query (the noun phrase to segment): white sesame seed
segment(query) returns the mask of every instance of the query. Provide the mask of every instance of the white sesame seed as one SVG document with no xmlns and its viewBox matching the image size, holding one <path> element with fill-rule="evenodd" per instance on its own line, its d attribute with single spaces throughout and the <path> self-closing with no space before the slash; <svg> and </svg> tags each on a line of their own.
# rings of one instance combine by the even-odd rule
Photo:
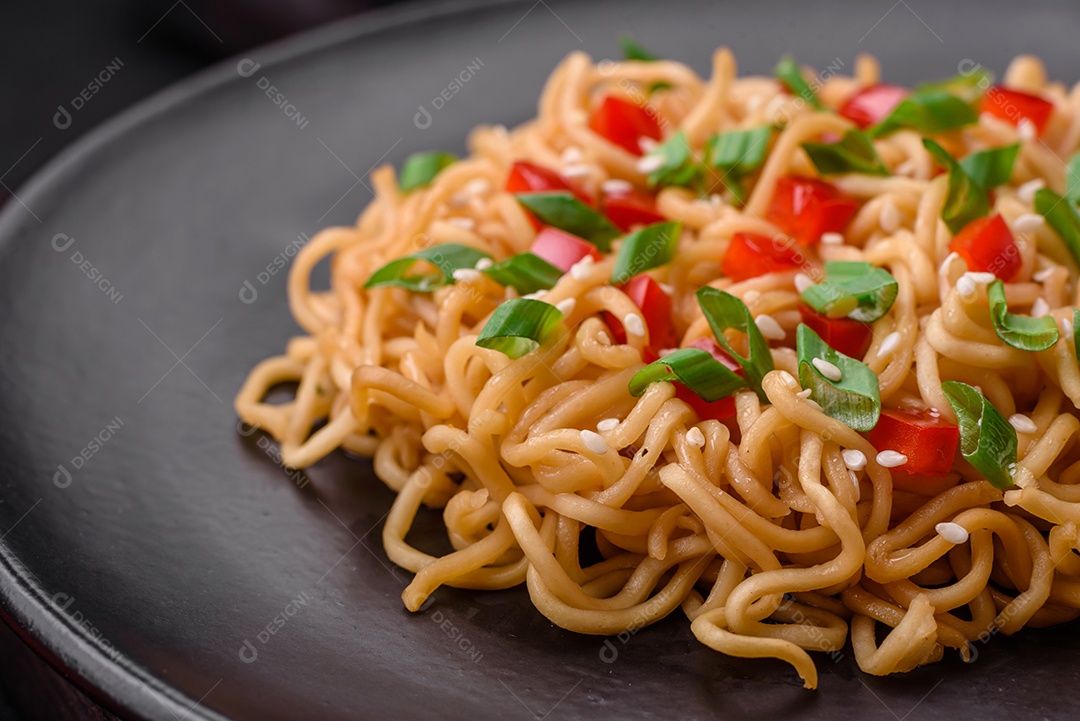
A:
<svg viewBox="0 0 1080 721">
<path fill-rule="evenodd" d="M 1060 322 L 1063 337 L 1069 341 L 1073 340 L 1074 334 L 1074 327 L 1071 319 L 1067 318 L 1062 318 Z"/>
<path fill-rule="evenodd" d="M 814 282 L 807 274 L 799 272 L 795 275 L 794 282 L 797 291 L 801 294 L 806 291 L 810 287 L 816 284 Z"/>
<path fill-rule="evenodd" d="M 570 178 L 576 178 L 587 177 L 593 171 L 588 165 L 580 164 L 576 164 L 561 167 L 560 173 L 563 177 Z"/>
<path fill-rule="evenodd" d="M 899 228 L 901 220 L 900 212 L 893 202 L 887 200 L 883 205 L 879 214 L 879 223 L 882 229 L 889 233 L 893 233 Z"/>
<path fill-rule="evenodd" d="M 565 316 L 569 316 L 574 310 L 576 306 L 576 298 L 567 298 L 556 303 L 555 307 Z"/>
<path fill-rule="evenodd" d="M 742 299 L 745 303 L 753 303 L 758 300 L 761 296 L 761 292 L 754 289 L 752 289 L 745 292 Z"/>
<path fill-rule="evenodd" d="M 693 427 L 686 432 L 686 441 L 691 445 L 699 448 L 705 446 L 705 438 L 701 430 L 697 427 Z"/>
<path fill-rule="evenodd" d="M 977 289 L 975 282 L 968 277 L 966 273 L 957 280 L 955 287 L 961 298 L 969 298 L 975 294 Z"/>
<path fill-rule="evenodd" d="M 628 313 L 622 320 L 623 326 L 628 334 L 640 337 L 645 335 L 646 330 L 643 318 L 639 315 L 634 313 Z"/>
<path fill-rule="evenodd" d="M 894 450 L 886 450 L 878 453 L 876 457 L 877 463 L 883 467 L 888 468 L 894 468 L 906 464 L 908 460 L 907 456 Z"/>
<path fill-rule="evenodd" d="M 1024 213 L 1017 217 L 1013 224 L 1014 229 L 1018 232 L 1023 233 L 1029 233 L 1034 232 L 1044 226 L 1045 220 L 1042 215 L 1033 213 Z"/>
<path fill-rule="evenodd" d="M 1013 414 L 1008 420 L 1015 430 L 1021 433 L 1032 434 L 1038 432 L 1038 427 L 1031 419 L 1024 415 L 1020 414 Z"/>
<path fill-rule="evenodd" d="M 476 263 L 474 267 L 477 271 L 482 271 L 492 267 L 494 265 L 494 261 L 490 258 L 480 258 Z"/>
<path fill-rule="evenodd" d="M 582 280 L 587 279 L 590 274 L 595 261 L 591 255 L 585 256 L 570 268 L 570 276 L 576 280 Z"/>
<path fill-rule="evenodd" d="M 757 316 L 754 320 L 756 325 L 763 337 L 769 340 L 783 340 L 786 336 L 785 331 L 775 319 L 771 315 L 765 314 Z"/>
<path fill-rule="evenodd" d="M 603 432 L 613 431 L 620 423 L 619 419 L 615 418 L 608 418 L 602 420 L 597 423 L 597 430 Z"/>
<path fill-rule="evenodd" d="M 847 468 L 852 471 L 860 471 L 866 468 L 867 462 L 867 456 L 857 449 L 846 449 L 842 451 L 842 457 Z"/>
<path fill-rule="evenodd" d="M 1036 318 L 1045 316 L 1050 313 L 1051 309 L 1046 300 L 1041 297 L 1038 297 L 1031 306 L 1031 316 Z"/>
<path fill-rule="evenodd" d="M 576 146 L 569 146 L 561 153 L 561 163 L 568 165 L 572 165 L 578 163 L 582 160 L 582 152 L 580 148 Z"/>
<path fill-rule="evenodd" d="M 967 271 L 964 275 L 971 279 L 975 283 L 985 285 L 992 283 L 997 278 L 992 272 L 979 272 Z"/>
<path fill-rule="evenodd" d="M 447 222 L 467 230 L 472 230 L 475 226 L 475 222 L 472 218 L 462 217 L 451 217 L 447 218 Z"/>
<path fill-rule="evenodd" d="M 1030 142 L 1036 139 L 1037 135 L 1037 130 L 1034 124 L 1027 118 L 1023 118 L 1017 125 L 1017 133 L 1020 139 L 1026 142 Z"/>
<path fill-rule="evenodd" d="M 491 188 L 489 181 L 484 178 L 474 178 L 464 185 L 463 191 L 467 194 L 474 195 L 480 195 L 486 193 Z"/>
<path fill-rule="evenodd" d="M 580 430 L 580 436 L 587 450 L 593 453 L 600 455 L 608 453 L 609 447 L 605 439 L 596 432 L 589 430 Z"/>
<path fill-rule="evenodd" d="M 822 358 L 812 358 L 812 365 L 827 379 L 834 382 L 838 382 L 842 380 L 842 372 L 836 365 Z"/>
<path fill-rule="evenodd" d="M 464 268 L 462 269 L 457 269 L 452 272 L 453 279 L 457 281 L 473 281 L 478 279 L 482 276 L 478 270 Z"/>
<path fill-rule="evenodd" d="M 936 532 L 946 541 L 955 545 L 966 543 L 969 537 L 969 533 L 962 525 L 952 522 L 944 522 L 936 524 L 935 528 Z"/>
<path fill-rule="evenodd" d="M 656 149 L 659 145 L 658 141 L 647 136 L 641 136 L 638 141 L 638 145 L 643 153 L 649 153 Z"/>
<path fill-rule="evenodd" d="M 889 355 L 895 351 L 899 346 L 902 339 L 901 335 L 898 331 L 893 331 L 884 338 L 877 352 L 877 357 L 884 357 Z"/>
<path fill-rule="evenodd" d="M 601 188 L 604 193 L 619 193 L 631 191 L 634 186 L 628 181 L 620 179 L 607 179 L 601 184 Z"/>
<path fill-rule="evenodd" d="M 807 399 L 811 396 L 813 388 L 807 388 L 802 390 L 795 394 L 799 398 Z"/>
<path fill-rule="evenodd" d="M 1039 190 L 1045 187 L 1045 181 L 1041 178 L 1037 178 L 1020 185 L 1017 190 L 1017 196 L 1021 201 L 1029 203 L 1033 202 L 1034 194 Z"/>
<path fill-rule="evenodd" d="M 1048 267 L 1034 273 L 1032 276 L 1033 280 L 1040 283 L 1044 283 L 1051 279 L 1055 275 L 1056 268 L 1052 267 Z"/>
<path fill-rule="evenodd" d="M 821 243 L 828 245 L 840 245 L 845 242 L 845 238 L 841 233 L 833 232 L 827 232 L 822 234 L 820 239 Z"/>
<path fill-rule="evenodd" d="M 658 170 L 664 166 L 666 160 L 663 155 L 646 155 L 636 162 L 636 169 L 643 174 L 650 174 Z"/>
</svg>

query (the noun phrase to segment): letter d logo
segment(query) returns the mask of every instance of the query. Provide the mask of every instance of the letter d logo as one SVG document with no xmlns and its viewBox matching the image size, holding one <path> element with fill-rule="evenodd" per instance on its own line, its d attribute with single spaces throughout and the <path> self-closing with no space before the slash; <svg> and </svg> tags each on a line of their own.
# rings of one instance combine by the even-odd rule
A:
<svg viewBox="0 0 1080 721">
<path fill-rule="evenodd" d="M 429 128 L 432 123 L 432 117 L 429 111 L 422 105 L 418 107 L 418 113 L 414 115 L 414 123 L 417 128 L 423 130 Z"/>
<path fill-rule="evenodd" d="M 70 113 L 63 105 L 59 105 L 58 109 L 53 118 L 53 123 L 55 127 L 63 131 L 72 125 L 72 117 Z"/>
<path fill-rule="evenodd" d="M 258 654 L 257 649 L 245 638 L 243 646 L 239 649 L 238 654 L 241 661 L 247 664 L 253 663 L 257 660 Z"/>
<path fill-rule="evenodd" d="M 72 476 L 63 464 L 59 464 L 57 472 L 53 475 L 53 482 L 56 487 L 64 489 L 70 486 L 72 481 Z"/>
</svg>

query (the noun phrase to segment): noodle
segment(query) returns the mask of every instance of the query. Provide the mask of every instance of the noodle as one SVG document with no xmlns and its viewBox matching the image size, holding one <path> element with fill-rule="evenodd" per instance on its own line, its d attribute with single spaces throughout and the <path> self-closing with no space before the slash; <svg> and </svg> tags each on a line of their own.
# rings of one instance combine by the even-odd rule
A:
<svg viewBox="0 0 1080 721">
<path fill-rule="evenodd" d="M 472 155 L 437 172 L 427 186 L 403 192 L 391 167 L 371 173 L 377 197 L 353 227 L 326 229 L 299 252 L 288 277 L 289 308 L 306 334 L 252 370 L 235 400 L 238 415 L 280 441 L 283 463 L 305 467 L 339 448 L 373 458 L 376 475 L 398 493 L 382 530 L 390 560 L 415 574 L 402 599 L 415 612 L 439 586 L 498 590 L 525 584 L 538 611 L 563 628 L 585 634 L 616 634 L 654 622 L 681 607 L 701 643 L 730 656 L 787 660 L 810 688 L 818 681 L 810 651 L 838 652 L 850 637 L 858 667 L 875 676 L 908 671 L 954 649 L 970 660 L 970 644 L 993 633 L 1063 623 L 1080 616 L 1080 371 L 1072 342 L 1071 309 L 1078 299 L 1077 268 L 1066 244 L 1045 223 L 1015 234 L 1017 272 L 1004 286 L 1009 306 L 1048 315 L 1064 330 L 1055 345 L 1036 353 L 1003 343 L 991 320 L 985 284 L 971 283 L 964 259 L 949 251 L 954 235 L 942 220 L 951 188 L 916 130 L 906 128 L 874 138 L 874 149 L 891 174 L 846 173 L 829 179 L 838 191 L 861 202 L 839 242 L 820 242 L 798 267 L 736 280 L 719 264 L 738 233 L 777 234 L 767 216 L 785 176 L 816 174 L 803 143 L 833 140 L 854 127 L 845 116 L 801 102 L 770 78 L 738 78 L 732 53 L 720 49 L 707 82 L 679 63 L 663 60 L 592 63 L 583 53 L 572 53 L 553 73 L 540 99 L 538 117 L 519 128 L 480 127 L 469 138 Z M 564 170 L 582 192 L 595 198 L 614 185 L 648 188 L 640 157 L 594 133 L 588 118 L 606 92 L 655 112 L 667 138 L 679 130 L 698 154 L 713 134 L 783 121 L 740 206 L 713 171 L 704 195 L 676 185 L 656 192 L 657 213 L 683 224 L 676 256 L 648 273 L 670 290 L 679 348 L 712 336 L 694 293 L 706 285 L 739 297 L 769 337 L 774 369 L 760 382 L 761 393 L 735 391 L 728 419 L 701 418 L 670 383 L 653 383 L 637 398 L 627 390 L 649 347 L 648 331 L 619 343 L 605 317 L 641 319 L 635 301 L 611 284 L 615 256 L 576 265 L 541 297 L 564 311 L 564 332 L 517 359 L 475 343 L 494 310 L 519 293 L 476 271 L 428 292 L 364 285 L 375 271 L 395 259 L 451 242 L 486 252 L 497 261 L 528 251 L 537 232 L 528 214 L 502 186 L 515 160 Z M 959 380 L 975 387 L 1019 432 L 1013 488 L 1001 490 L 965 461 L 920 486 L 887 464 L 867 438 L 828 413 L 800 387 L 795 341 L 802 283 L 821 281 L 821 261 L 862 261 L 889 271 L 898 288 L 861 359 L 878 378 L 881 406 L 919 411 L 954 425 L 959 419 L 942 382 Z M 1039 60 L 1021 56 L 1009 67 L 1004 84 L 1049 99 L 1054 112 L 1041 137 L 985 114 L 965 128 L 936 136 L 954 156 L 1020 142 L 1012 177 L 995 191 L 992 208 L 1014 229 L 1032 212 L 1031 181 L 1064 192 L 1063 157 L 1080 146 L 1080 90 L 1049 83 Z M 451 552 L 434 557 L 405 540 L 422 505 L 441 510 Z M 829 76 L 815 90 L 829 107 L 880 81 L 877 62 L 862 56 L 852 78 Z M 330 290 L 311 288 L 312 269 L 330 258 Z M 275 385 L 296 383 L 295 397 L 283 405 L 265 400 Z"/>
</svg>

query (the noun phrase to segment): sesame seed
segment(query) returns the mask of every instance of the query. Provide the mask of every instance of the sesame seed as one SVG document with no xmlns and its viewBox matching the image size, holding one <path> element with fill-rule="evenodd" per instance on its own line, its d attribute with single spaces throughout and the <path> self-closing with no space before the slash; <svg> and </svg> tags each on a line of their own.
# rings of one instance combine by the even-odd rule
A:
<svg viewBox="0 0 1080 721">
<path fill-rule="evenodd" d="M 802 390 L 795 394 L 799 398 L 807 399 L 811 396 L 813 388 L 807 388 Z"/>
<path fill-rule="evenodd" d="M 900 333 L 896 331 L 893 331 L 884 338 L 877 352 L 877 357 L 884 357 L 894 352 L 900 345 L 902 338 Z"/>
<path fill-rule="evenodd" d="M 607 453 L 609 449 L 608 445 L 605 439 L 596 432 L 589 430 L 580 430 L 580 436 L 582 441 L 588 451 L 599 455 Z"/>
<path fill-rule="evenodd" d="M 452 276 L 455 281 L 473 281 L 478 279 L 482 276 L 478 270 L 464 268 L 462 269 L 457 269 L 452 272 Z"/>
<path fill-rule="evenodd" d="M 476 263 L 474 267 L 477 271 L 482 271 L 492 267 L 494 265 L 494 261 L 490 258 L 480 258 Z"/>
<path fill-rule="evenodd" d="M 755 318 L 755 324 L 764 337 L 769 340 L 783 340 L 786 336 L 785 331 L 775 319 L 771 315 L 763 314 Z"/>
<path fill-rule="evenodd" d="M 585 280 L 591 273 L 592 267 L 595 262 L 594 258 L 590 255 L 586 255 L 570 268 L 570 274 L 573 279 L 578 280 Z"/>
<path fill-rule="evenodd" d="M 1037 191 L 1045 187 L 1045 181 L 1041 178 L 1037 178 L 1021 185 L 1017 190 L 1017 196 L 1021 201 L 1029 203 L 1033 202 L 1034 196 Z"/>
<path fill-rule="evenodd" d="M 806 291 L 810 287 L 816 284 L 814 282 L 807 274 L 799 272 L 794 279 L 794 283 L 797 291 L 801 294 Z"/>
<path fill-rule="evenodd" d="M 1008 420 L 1015 430 L 1021 433 L 1029 434 L 1033 434 L 1038 431 L 1038 427 L 1031 419 L 1024 415 L 1020 414 L 1013 414 Z"/>
<path fill-rule="evenodd" d="M 686 432 L 686 441 L 691 445 L 699 448 L 705 446 L 705 438 L 701 430 L 697 427 L 693 427 Z"/>
<path fill-rule="evenodd" d="M 866 468 L 867 462 L 867 458 L 862 452 L 856 449 L 846 449 L 842 451 L 842 457 L 847 468 L 852 471 L 860 471 Z"/>
<path fill-rule="evenodd" d="M 561 160 L 563 164 L 571 165 L 578 163 L 582 160 L 582 152 L 580 148 L 576 146 L 569 146 L 561 153 Z"/>
<path fill-rule="evenodd" d="M 664 155 L 646 155 L 636 162 L 636 169 L 643 174 L 650 174 L 662 168 L 666 162 Z"/>
<path fill-rule="evenodd" d="M 964 274 L 976 283 L 986 285 L 992 283 L 996 278 L 995 274 L 988 272 L 977 272 L 969 271 Z"/>
<path fill-rule="evenodd" d="M 618 427 L 620 421 L 616 418 L 609 418 L 601 420 L 597 424 L 597 430 L 603 432 L 611 431 Z"/>
<path fill-rule="evenodd" d="M 472 230 L 475 226 L 475 222 L 473 219 L 464 217 L 451 217 L 447 218 L 447 222 L 467 230 Z"/>
<path fill-rule="evenodd" d="M 842 245 L 846 240 L 842 234 L 835 232 L 826 232 L 821 235 L 820 239 L 821 243 L 828 245 Z"/>
<path fill-rule="evenodd" d="M 639 148 L 645 153 L 649 153 L 656 149 L 659 145 L 659 142 L 654 139 L 647 136 L 641 136 L 638 141 Z"/>
<path fill-rule="evenodd" d="M 1036 318 L 1045 316 L 1050 313 L 1051 309 L 1046 300 L 1041 297 L 1038 297 L 1031 306 L 1031 316 Z"/>
<path fill-rule="evenodd" d="M 628 181 L 620 179 L 607 179 L 601 184 L 601 188 L 604 193 L 619 193 L 631 191 L 634 186 Z"/>
<path fill-rule="evenodd" d="M 580 164 L 575 164 L 561 167 L 560 173 L 563 177 L 570 178 L 578 178 L 587 176 L 593 171 L 588 165 Z"/>
<path fill-rule="evenodd" d="M 841 381 L 843 376 L 841 370 L 834 364 L 822 358 L 815 358 L 811 360 L 813 365 L 820 374 L 830 381 L 837 382 Z"/>
<path fill-rule="evenodd" d="M 957 281 L 955 287 L 961 298 L 969 298 L 976 293 L 976 284 L 965 273 Z"/>
<path fill-rule="evenodd" d="M 907 463 L 908 457 L 903 454 L 893 450 L 886 450 L 878 453 L 876 457 L 877 463 L 883 467 L 888 468 L 898 467 Z"/>
<path fill-rule="evenodd" d="M 475 178 L 466 183 L 463 189 L 466 194 L 475 195 L 485 194 L 491 187 L 489 181 L 484 178 Z"/>
<path fill-rule="evenodd" d="M 1040 283 L 1044 283 L 1051 279 L 1055 275 L 1056 268 L 1052 267 L 1048 267 L 1034 273 L 1032 276 L 1033 280 Z"/>
<path fill-rule="evenodd" d="M 634 313 L 628 313 L 623 319 L 623 325 L 626 332 L 632 335 L 641 337 L 645 335 L 646 330 L 643 318 L 639 315 Z"/>
<path fill-rule="evenodd" d="M 1037 135 L 1037 130 L 1033 123 L 1028 118 L 1023 118 L 1017 125 L 1017 133 L 1020 139 L 1026 142 L 1030 142 L 1036 139 Z"/>
<path fill-rule="evenodd" d="M 1034 232 L 1044 226 L 1045 222 L 1044 218 L 1041 214 L 1025 213 L 1017 217 L 1013 224 L 1014 229 L 1018 232 L 1023 233 L 1029 233 Z"/>
<path fill-rule="evenodd" d="M 955 545 L 966 543 L 969 537 L 968 531 L 961 525 L 953 522 L 944 522 L 936 524 L 935 528 L 936 532 L 945 540 Z"/>
<path fill-rule="evenodd" d="M 899 209 L 890 201 L 885 201 L 879 215 L 879 223 L 882 229 L 889 233 L 895 232 L 900 227 L 901 218 Z"/>
<path fill-rule="evenodd" d="M 574 311 L 576 304 L 576 298 L 567 298 L 556 303 L 555 307 L 565 316 L 569 316 Z"/>
</svg>

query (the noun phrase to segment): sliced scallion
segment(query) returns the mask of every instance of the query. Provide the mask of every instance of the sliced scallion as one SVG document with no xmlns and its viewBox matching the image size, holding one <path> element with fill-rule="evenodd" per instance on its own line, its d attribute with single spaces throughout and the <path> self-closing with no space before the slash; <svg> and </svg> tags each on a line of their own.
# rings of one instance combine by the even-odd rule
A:
<svg viewBox="0 0 1080 721">
<path fill-rule="evenodd" d="M 1020 148 L 1019 143 L 1009 146 L 991 149 L 971 154 L 960 160 L 959 164 L 973 181 L 980 187 L 987 190 L 1009 182 L 1012 170 Z"/>
<path fill-rule="evenodd" d="M 578 199 L 568 192 L 539 192 L 516 194 L 517 201 L 543 223 L 568 232 L 591 242 L 602 252 L 610 252 L 611 240 L 621 235 L 620 231 L 604 216 Z"/>
<path fill-rule="evenodd" d="M 908 126 L 924 134 L 932 134 L 954 129 L 975 123 L 978 119 L 978 113 L 969 103 L 945 90 L 924 88 L 917 90 L 899 103 L 885 119 L 868 131 L 871 137 L 878 137 Z"/>
<path fill-rule="evenodd" d="M 849 130 L 840 141 L 833 143 L 803 143 L 803 148 L 820 174 L 824 176 L 838 174 L 857 173 L 886 176 L 890 174 L 878 155 L 869 137 L 859 130 Z"/>
<path fill-rule="evenodd" d="M 1036 192 L 1034 198 L 1034 206 L 1036 211 L 1045 217 L 1047 222 L 1055 231 L 1064 243 L 1075 261 L 1080 262 L 1080 217 L 1075 206 L 1069 201 L 1048 188 L 1043 188 Z"/>
<path fill-rule="evenodd" d="M 617 285 L 626 282 L 631 278 L 647 270 L 667 264 L 674 258 L 682 227 L 680 223 L 672 221 L 665 221 L 648 226 L 625 236 L 616 259 L 612 275 L 612 283 Z"/>
<path fill-rule="evenodd" d="M 535 254 L 526 252 L 495 264 L 482 271 L 501 285 L 515 288 L 520 294 L 528 294 L 552 288 L 563 275 L 563 271 Z"/>
<path fill-rule="evenodd" d="M 773 358 L 767 342 L 758 328 L 750 311 L 738 297 L 710 286 L 704 286 L 697 291 L 696 296 L 700 307 L 713 332 L 718 344 L 741 366 L 747 383 L 758 395 L 763 402 L 768 401 L 760 384 L 765 375 L 774 369 Z M 747 355 L 743 356 L 735 351 L 724 334 L 729 329 L 746 335 Z"/>
<path fill-rule="evenodd" d="M 879 381 L 873 371 L 866 365 L 835 350 L 828 345 L 808 325 L 800 324 L 797 330 L 797 352 L 799 363 L 799 377 L 802 387 L 811 390 L 811 396 L 821 407 L 825 414 L 842 422 L 857 431 L 870 431 L 877 423 L 881 410 Z M 817 367 L 822 361 L 831 364 L 840 372 L 840 380 L 829 380 Z"/>
<path fill-rule="evenodd" d="M 815 110 L 823 110 L 824 106 L 814 91 L 804 78 L 801 68 L 793 58 L 785 55 L 777 65 L 774 72 L 776 78 L 782 82 L 792 94 L 802 98 L 810 104 Z"/>
<path fill-rule="evenodd" d="M 1058 340 L 1059 330 L 1055 321 L 1051 316 L 1033 317 L 1016 315 L 1009 313 L 1003 283 L 999 278 L 988 286 L 988 298 L 993 326 L 998 337 L 1007 344 L 1018 349 L 1030 351 L 1041 351 L 1052 347 Z"/>
<path fill-rule="evenodd" d="M 682 348 L 647 365 L 636 373 L 629 382 L 629 392 L 636 397 L 641 396 L 652 382 L 678 381 L 705 401 L 712 402 L 730 396 L 734 391 L 746 386 L 746 381 L 725 366 L 706 351 L 698 348 Z"/>
<path fill-rule="evenodd" d="M 851 261 L 832 261 L 824 264 L 825 278 L 823 282 L 809 287 L 801 294 L 801 298 L 816 311 L 831 318 L 847 317 L 864 323 L 873 322 L 887 313 L 898 295 L 898 284 L 895 278 L 885 270 L 865 262 Z"/>
<path fill-rule="evenodd" d="M 960 433 L 961 455 L 994 486 L 1004 489 L 1013 487 L 1012 469 L 1017 461 L 1017 432 L 995 407 L 976 388 L 964 383 L 950 380 L 942 382 L 942 390 L 957 416 Z"/>
<path fill-rule="evenodd" d="M 476 341 L 476 345 L 501 352 L 511 358 L 518 358 L 532 351 L 548 340 L 552 333 L 561 325 L 563 314 L 554 306 L 539 300 L 521 298 L 506 301 L 498 306 L 484 327 Z"/>
<path fill-rule="evenodd" d="M 399 188 L 406 193 L 429 184 L 442 169 L 456 162 L 457 158 L 454 154 L 439 151 L 411 154 L 403 164 L 399 179 Z"/>
<path fill-rule="evenodd" d="M 973 220 L 986 216 L 989 212 L 990 208 L 986 190 L 977 184 L 950 154 L 936 142 L 928 138 L 923 138 L 923 144 L 938 163 L 948 171 L 948 192 L 941 216 L 950 230 L 955 235 Z"/>
<path fill-rule="evenodd" d="M 702 169 L 691 152 L 685 132 L 680 129 L 649 153 L 650 157 L 659 157 L 663 159 L 663 164 L 648 175 L 648 182 L 651 187 L 690 187 L 696 184 L 701 175 Z"/>
<path fill-rule="evenodd" d="M 455 270 L 471 269 L 482 259 L 491 259 L 488 254 L 470 247 L 453 243 L 447 243 L 428 248 L 411 255 L 393 260 L 373 273 L 365 284 L 365 288 L 388 286 L 402 287 L 415 292 L 428 292 L 440 287 L 454 282 L 453 274 Z M 425 262 L 435 267 L 435 271 L 420 275 L 408 275 L 409 271 L 419 262 Z"/>
</svg>

